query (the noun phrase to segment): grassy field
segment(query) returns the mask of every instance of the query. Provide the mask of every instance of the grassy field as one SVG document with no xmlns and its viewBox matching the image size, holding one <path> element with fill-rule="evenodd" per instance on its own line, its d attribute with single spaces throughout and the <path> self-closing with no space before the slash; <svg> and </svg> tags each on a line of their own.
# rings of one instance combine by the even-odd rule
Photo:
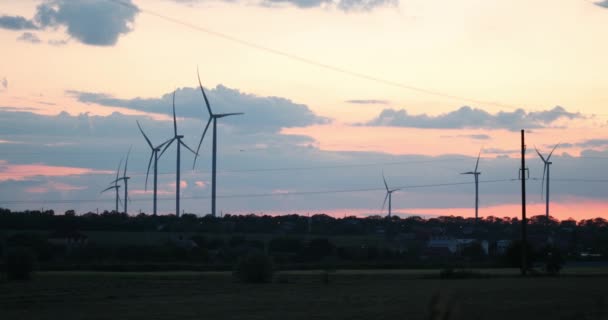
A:
<svg viewBox="0 0 608 320">
<path fill-rule="evenodd" d="M 452 316 L 446 319 L 608 319 L 608 277 L 583 273 L 581 278 L 572 274 L 559 278 L 517 278 L 514 270 L 494 270 L 500 277 L 482 279 L 456 280 L 424 279 L 430 271 L 342 271 L 331 274 L 329 285 L 324 284 L 319 272 L 290 272 L 283 275 L 287 282 L 255 285 L 236 283 L 228 272 L 204 273 L 184 272 L 162 273 L 137 273 L 51 272 L 37 274 L 34 280 L 29 282 L 0 282 L 0 319 L 181 319 L 429 319 L 445 319 L 429 317 L 433 310 L 452 312 Z"/>
</svg>

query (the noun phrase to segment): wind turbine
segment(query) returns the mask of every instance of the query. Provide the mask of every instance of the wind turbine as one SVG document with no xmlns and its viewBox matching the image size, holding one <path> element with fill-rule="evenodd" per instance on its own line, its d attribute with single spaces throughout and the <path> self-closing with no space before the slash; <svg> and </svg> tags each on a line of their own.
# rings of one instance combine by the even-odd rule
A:
<svg viewBox="0 0 608 320">
<path fill-rule="evenodd" d="M 162 150 L 160 149 L 170 141 L 168 140 L 157 146 L 153 146 L 149 138 L 147 137 L 138 121 L 136 121 L 140 131 L 142 134 L 151 150 L 151 153 L 147 169 L 145 184 L 145 189 L 147 192 L 147 184 L 150 167 L 154 158 L 154 172 L 153 207 L 153 214 L 157 216 L 157 187 L 158 165 L 158 161 L 160 157 L 159 152 Z"/>
<path fill-rule="evenodd" d="M 122 160 L 121 158 L 116 174 L 116 179 L 112 182 L 115 184 L 101 191 L 101 193 L 113 189 L 115 189 L 115 210 L 118 214 L 119 203 L 120 199 L 119 195 L 119 191 L 120 185 L 118 185 L 120 168 L 121 168 L 122 164 Z"/>
<path fill-rule="evenodd" d="M 207 110 L 209 114 L 209 119 L 206 125 L 202 136 L 198 145 L 197 151 L 195 157 L 193 167 L 195 166 L 197 157 L 202 143 L 206 133 L 212 121 L 213 121 L 213 133 L 212 156 L 212 204 L 211 213 L 214 218 L 216 215 L 216 179 L 217 157 L 217 119 L 230 116 L 237 115 L 241 115 L 245 114 L 241 112 L 235 113 L 214 114 L 211 108 L 200 79 L 200 75 L 197 68 L 197 74 L 200 88 L 204 98 Z"/>
<path fill-rule="evenodd" d="M 383 179 L 384 184 L 387 192 L 383 203 L 382 210 L 383 211 L 386 204 L 387 198 L 388 200 L 388 218 L 390 218 L 392 213 L 392 193 L 396 191 L 401 190 L 400 188 L 393 189 L 389 189 L 387 182 L 385 178 L 384 173 L 382 173 Z"/>
<path fill-rule="evenodd" d="M 481 149 L 480 151 L 476 162 L 476 165 L 474 171 L 465 172 L 460 174 L 465 174 L 474 175 L 475 187 L 475 222 L 477 222 L 478 218 L 479 197 L 479 175 L 482 173 L 478 171 L 478 167 L 481 153 Z"/>
<path fill-rule="evenodd" d="M 176 175 L 176 216 L 179 217 L 180 215 L 180 172 L 180 168 L 181 146 L 183 146 L 193 153 L 198 154 L 188 146 L 181 140 L 185 136 L 181 135 L 178 135 L 177 130 L 176 116 L 175 107 L 175 90 L 173 93 L 173 115 L 174 133 L 174 137 L 170 139 L 166 145 L 161 153 L 161 155 L 167 150 L 174 141 L 177 141 Z"/>
<path fill-rule="evenodd" d="M 131 147 L 130 147 L 127 154 L 124 169 L 122 178 L 117 176 L 117 178 L 114 182 L 115 186 L 118 181 L 122 180 L 124 183 L 124 213 L 128 215 L 128 198 L 129 200 L 128 193 L 128 180 L 131 178 L 126 175 L 128 163 L 129 155 L 130 155 Z"/>
<path fill-rule="evenodd" d="M 550 184 L 550 166 L 552 163 L 550 159 L 552 155 L 555 150 L 559 145 L 559 143 L 554 146 L 554 147 L 547 157 L 547 158 L 543 157 L 543 156 L 535 146 L 535 148 L 537 153 L 543 161 L 544 165 L 543 172 L 543 176 L 541 184 L 541 200 L 543 194 L 544 188 L 545 176 L 546 174 L 546 218 L 548 223 L 549 215 L 549 204 L 550 204 L 549 200 L 550 196 L 549 192 Z"/>
</svg>

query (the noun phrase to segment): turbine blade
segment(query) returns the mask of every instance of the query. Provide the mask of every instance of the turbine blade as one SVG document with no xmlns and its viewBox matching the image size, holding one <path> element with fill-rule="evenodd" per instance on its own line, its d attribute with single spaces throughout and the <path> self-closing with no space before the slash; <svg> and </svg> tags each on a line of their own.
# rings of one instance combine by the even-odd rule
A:
<svg viewBox="0 0 608 320">
<path fill-rule="evenodd" d="M 208 111 L 210 116 L 214 116 L 213 115 L 208 99 L 206 95 L 200 79 L 200 74 L 197 65 L 197 75 L 199 83 L 199 86 L 203 95 L 206 105 Z"/>
<path fill-rule="evenodd" d="M 116 174 L 116 180 L 118 180 L 120 169 L 122 165 L 122 158 L 119 163 L 119 164 Z"/>
<path fill-rule="evenodd" d="M 197 155 L 197 153 L 182 141 L 180 141 L 180 144 L 186 148 L 194 154 Z"/>
<path fill-rule="evenodd" d="M 383 181 L 386 189 L 387 191 L 388 193 L 389 191 L 389 190 L 387 182 L 384 175 L 384 172 L 382 172 Z"/>
<path fill-rule="evenodd" d="M 175 97 L 176 91 L 174 91 L 173 94 L 173 105 L 172 103 L 173 109 L 173 117 L 174 131 L 174 135 L 177 136 L 177 127 L 176 120 L 175 103 Z"/>
<path fill-rule="evenodd" d="M 100 193 L 103 193 L 109 190 L 114 189 L 117 187 L 115 186 L 111 186 L 101 191 Z"/>
<path fill-rule="evenodd" d="M 123 177 L 126 177 L 127 168 L 129 157 L 131 150 L 132 146 L 130 146 L 130 147 L 127 154 L 126 158 L 125 165 L 123 173 Z"/>
<path fill-rule="evenodd" d="M 559 144 L 556 144 L 550 153 L 547 158 L 547 160 L 548 162 L 551 157 L 553 153 L 559 145 L 561 143 L 557 143 Z"/>
<path fill-rule="evenodd" d="M 117 196 L 119 204 L 119 207 L 124 207 L 124 205 L 120 197 L 121 196 Z"/>
<path fill-rule="evenodd" d="M 389 196 L 389 192 L 387 192 L 385 197 L 383 203 L 382 207 L 381 212 L 383 212 L 386 204 L 386 202 Z"/>
<path fill-rule="evenodd" d="M 118 181 L 126 179 L 123 177 L 119 177 L 119 178 L 114 180 L 111 182 L 110 183 L 110 184 L 114 184 L 113 188 L 115 186 Z"/>
<path fill-rule="evenodd" d="M 162 156 L 164 153 L 176 139 L 177 138 L 172 138 L 165 146 L 159 156 L 159 158 L 162 157 Z"/>
<path fill-rule="evenodd" d="M 474 172 L 477 172 L 480 158 L 481 152 L 481 151 L 480 149 L 478 156 L 476 163 L 476 164 Z"/>
<path fill-rule="evenodd" d="M 535 149 L 537 153 L 545 164 L 548 160 L 549 159 L 545 159 L 544 157 L 536 147 L 535 145 Z"/>
<path fill-rule="evenodd" d="M 193 164 L 193 170 L 195 167 L 196 161 L 204 138 L 207 131 L 210 125 L 213 118 L 211 117 L 210 117 L 206 125 L 203 133 L 200 140 L 198 145 L 197 150 L 195 153 L 195 156 Z"/>
<path fill-rule="evenodd" d="M 465 174 L 473 174 L 475 173 L 470 171 L 468 172 L 460 173 L 464 175 Z"/>
<path fill-rule="evenodd" d="M 160 149 L 161 148 L 168 143 L 169 143 L 175 138 L 171 138 L 167 140 L 161 144 L 156 147 L 156 149 Z"/>
<path fill-rule="evenodd" d="M 219 114 L 215 115 L 215 117 L 219 118 L 228 117 L 226 116 L 240 115 L 244 115 L 244 113 L 243 112 L 240 112 L 236 113 L 231 113 Z"/>
<path fill-rule="evenodd" d="M 152 151 L 150 156 L 148 165 L 146 174 L 145 187 L 145 191 L 147 191 L 147 186 L 149 173 L 153 158 L 156 151 Z"/>
<path fill-rule="evenodd" d="M 140 125 L 138 121 L 136 119 L 136 122 L 138 126 L 140 131 L 144 137 L 146 141 L 150 147 L 151 149 L 155 149 L 154 148 L 151 142 L 144 132 Z"/>
</svg>

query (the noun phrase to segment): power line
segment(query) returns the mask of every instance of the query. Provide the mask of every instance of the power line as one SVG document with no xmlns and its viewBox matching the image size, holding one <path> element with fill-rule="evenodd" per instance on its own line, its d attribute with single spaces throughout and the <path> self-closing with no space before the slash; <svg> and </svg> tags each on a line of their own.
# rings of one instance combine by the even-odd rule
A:
<svg viewBox="0 0 608 320">
<path fill-rule="evenodd" d="M 425 160 L 399 161 L 395 162 L 382 162 L 374 163 L 354 164 L 332 165 L 309 166 L 295 167 L 262 168 L 238 169 L 234 169 L 218 170 L 218 173 L 247 173 L 264 172 L 287 171 L 301 171 L 323 169 L 330 169 L 353 168 L 360 167 L 383 166 L 393 166 L 407 164 L 411 164 L 458 161 L 463 160 L 469 160 L 463 157 L 464 158 L 449 158 Z M 112 173 L 89 173 L 81 174 L 78 176 L 103 175 L 111 175 L 115 174 L 114 169 L 108 169 L 108 171 L 112 171 Z M 139 172 L 131 172 L 128 176 L 145 176 L 147 173 Z M 169 171 L 167 172 L 159 172 L 158 175 L 171 175 L 176 173 Z M 0 176 L 8 176 L 13 174 L 0 172 Z M 201 171 L 197 174 L 207 174 L 211 171 Z"/>
<path fill-rule="evenodd" d="M 280 56 L 303 63 L 350 76 L 391 86 L 409 90 L 425 94 L 449 99 L 478 104 L 492 105 L 505 108 L 514 109 L 520 109 L 517 106 L 491 101 L 482 100 L 459 96 L 438 91 L 414 86 L 390 80 L 359 72 L 354 71 L 309 59 L 298 55 L 276 49 L 245 40 L 220 32 L 191 23 L 183 21 L 149 10 L 134 5 L 120 0 L 107 0 L 116 4 L 154 16 L 158 18 L 202 32 L 250 48 Z"/>
<path fill-rule="evenodd" d="M 383 191 L 385 188 L 373 188 L 349 189 L 314 191 L 289 192 L 283 193 L 264 193 L 244 194 L 222 195 L 217 196 L 217 198 L 231 199 L 242 198 L 258 198 L 267 197 L 321 195 L 328 194 L 351 193 L 377 191 Z M 34 200 L 30 201 L 22 200 L 10 200 L 0 201 L 3 204 L 57 204 L 80 203 L 103 202 L 110 201 L 106 199 L 65 199 L 61 200 Z M 455 182 L 453 183 L 440 183 L 434 184 L 412 185 L 399 186 L 398 189 L 415 189 L 426 188 L 443 187 L 474 184 L 471 182 Z M 518 181 L 518 179 L 497 179 L 495 180 L 491 180 L 479 181 L 479 183 L 492 183 Z M 190 200 L 197 199 L 210 199 L 210 196 L 193 196 L 189 197 L 183 197 L 180 199 L 186 199 Z M 175 201 L 175 198 L 158 198 L 159 201 Z M 151 201 L 148 199 L 140 198 L 142 199 L 132 199 L 133 202 Z"/>
<path fill-rule="evenodd" d="M 459 158 L 448 158 L 424 160 L 401 161 L 391 162 L 378 162 L 374 163 L 331 165 L 308 166 L 294 167 L 261 168 L 233 169 L 218 170 L 218 173 L 226 174 L 229 173 L 245 173 L 268 172 L 295 171 L 302 171 L 322 169 L 334 169 L 379 166 L 394 166 L 408 164 L 416 164 L 442 162 L 460 161 L 469 160 L 470 158 L 463 157 Z M 113 171 L 110 173 L 90 173 L 78 174 L 78 176 L 111 175 L 115 174 L 113 167 L 109 169 L 100 169 L 98 170 Z M 608 159 L 608 157 L 602 157 L 587 156 L 583 157 L 576 157 L 570 158 L 575 160 L 596 159 Z M 144 176 L 147 174 L 143 172 L 131 172 L 129 176 Z M 159 175 L 172 175 L 176 173 L 172 171 L 158 172 Z M 4 172 L 0 172 L 0 177 L 14 175 Z M 200 171 L 196 174 L 207 174 L 211 171 Z M 186 174 L 191 174 L 194 172 L 191 171 Z"/>
</svg>

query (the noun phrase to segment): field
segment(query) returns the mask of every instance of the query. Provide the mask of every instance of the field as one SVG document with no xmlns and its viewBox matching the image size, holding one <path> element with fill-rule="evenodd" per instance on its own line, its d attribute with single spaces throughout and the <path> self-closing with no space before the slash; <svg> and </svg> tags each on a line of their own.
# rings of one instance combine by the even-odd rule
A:
<svg viewBox="0 0 608 320">
<path fill-rule="evenodd" d="M 426 277 L 438 271 L 340 271 L 330 274 L 330 284 L 324 284 L 320 272 L 313 271 L 284 273 L 280 277 L 287 283 L 245 284 L 235 282 L 229 273 L 197 273 L 191 272 L 151 273 L 48 272 L 39 274 L 30 282 L 0 282 L 0 319 L 181 319 L 446 319 L 608 319 L 608 276 L 575 271 L 558 278 L 518 278 L 515 270 L 497 270 L 492 278 L 444 280 Z M 436 312 L 452 312 L 449 318 L 430 317 L 433 308 Z"/>
</svg>

